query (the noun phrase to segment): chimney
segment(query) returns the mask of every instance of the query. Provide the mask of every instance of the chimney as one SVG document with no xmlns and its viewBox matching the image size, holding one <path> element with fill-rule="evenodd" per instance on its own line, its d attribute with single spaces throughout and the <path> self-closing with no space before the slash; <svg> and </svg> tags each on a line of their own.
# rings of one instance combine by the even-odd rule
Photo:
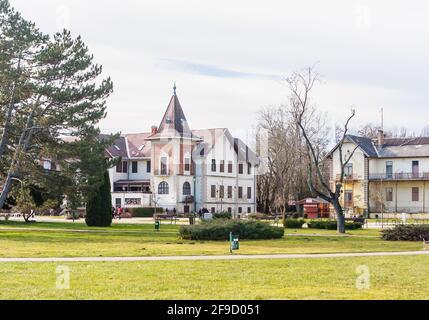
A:
<svg viewBox="0 0 429 320">
<path fill-rule="evenodd" d="M 377 135 L 377 142 L 379 147 L 381 147 L 383 145 L 384 141 L 384 134 L 383 130 L 378 130 Z"/>
<path fill-rule="evenodd" d="M 151 132 L 152 134 L 156 134 L 158 130 L 157 126 L 152 126 L 151 128 Z"/>
</svg>

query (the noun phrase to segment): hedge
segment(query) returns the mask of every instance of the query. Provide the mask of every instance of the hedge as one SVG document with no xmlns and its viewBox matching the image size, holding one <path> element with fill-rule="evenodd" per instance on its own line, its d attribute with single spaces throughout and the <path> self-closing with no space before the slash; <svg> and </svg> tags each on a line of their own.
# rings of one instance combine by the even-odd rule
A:
<svg viewBox="0 0 429 320">
<path fill-rule="evenodd" d="M 301 219 L 292 219 L 286 218 L 288 219 L 284 219 L 283 224 L 285 228 L 303 228 L 301 227 L 305 224 L 305 220 Z"/>
<path fill-rule="evenodd" d="M 138 208 L 130 208 L 130 213 L 131 213 L 133 217 L 153 217 L 154 211 L 155 211 L 153 207 L 140 207 Z M 164 212 L 163 208 L 157 207 L 156 209 L 156 213 L 162 213 Z"/>
<path fill-rule="evenodd" d="M 222 212 L 218 213 L 214 213 L 212 217 L 214 219 L 230 219 L 232 218 L 232 214 L 227 212 Z"/>
<path fill-rule="evenodd" d="M 182 239 L 197 240 L 228 240 L 230 232 L 239 236 L 239 239 L 275 239 L 282 238 L 284 234 L 284 229 L 280 227 L 275 227 L 261 221 L 249 220 L 233 220 L 217 219 L 195 225 L 182 225 L 179 230 L 180 235 Z"/>
<path fill-rule="evenodd" d="M 318 229 L 337 230 L 337 221 L 335 220 L 312 220 L 306 224 L 309 226 L 307 228 Z M 352 230 L 361 229 L 363 225 L 362 223 L 358 222 L 346 222 L 345 225 L 345 229 L 348 230 Z"/>
<path fill-rule="evenodd" d="M 398 225 L 393 228 L 382 230 L 382 239 L 389 241 L 416 241 L 429 240 L 429 225 Z"/>
</svg>

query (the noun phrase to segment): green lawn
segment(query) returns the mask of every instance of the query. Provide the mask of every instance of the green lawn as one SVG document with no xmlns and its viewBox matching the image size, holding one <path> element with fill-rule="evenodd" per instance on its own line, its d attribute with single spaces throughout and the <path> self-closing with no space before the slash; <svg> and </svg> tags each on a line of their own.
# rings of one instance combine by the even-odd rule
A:
<svg viewBox="0 0 429 320">
<path fill-rule="evenodd" d="M 275 260 L 193 261 L 110 262 L 82 263 L 0 263 L 0 299 L 429 299 L 429 256 L 408 256 L 406 257 L 387 257 Z M 56 290 L 57 265 L 64 265 L 70 268 L 70 290 Z M 356 269 L 360 265 L 368 266 L 370 274 L 370 289 L 357 289 L 355 284 L 357 276 Z"/>
<path fill-rule="evenodd" d="M 85 256 L 141 256 L 172 255 L 202 255 L 229 254 L 229 244 L 225 241 L 191 241 L 183 240 L 178 237 L 178 226 L 169 224 L 162 224 L 160 233 L 155 231 L 153 225 L 116 224 L 110 228 L 88 228 L 82 223 L 36 223 L 28 224 L 17 222 L 0 222 L 0 257 L 62 257 Z M 275 240 L 264 240 L 242 241 L 238 254 L 315 253 L 348 252 L 399 251 L 419 250 L 423 248 L 420 242 L 390 242 L 379 240 L 379 230 L 363 230 L 351 231 L 349 237 L 338 237 L 334 231 L 303 229 L 298 230 L 288 229 L 284 238 Z"/>
</svg>

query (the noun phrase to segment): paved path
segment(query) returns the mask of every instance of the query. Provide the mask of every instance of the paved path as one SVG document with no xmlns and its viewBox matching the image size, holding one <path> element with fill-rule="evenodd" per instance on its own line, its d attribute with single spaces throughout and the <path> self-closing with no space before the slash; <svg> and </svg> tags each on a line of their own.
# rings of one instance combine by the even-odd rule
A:
<svg viewBox="0 0 429 320">
<path fill-rule="evenodd" d="M 163 256 L 141 257 L 77 257 L 63 258 L 59 257 L 35 258 L 0 258 L 0 263 L 11 262 L 119 262 L 142 261 L 179 261 L 184 260 L 189 261 L 202 260 L 242 260 L 265 259 L 300 259 L 323 258 L 357 257 L 397 256 L 429 255 L 429 251 L 409 251 L 405 252 L 379 252 L 357 253 L 338 253 L 316 254 L 284 254 L 262 255 L 219 255 L 197 256 Z"/>
</svg>

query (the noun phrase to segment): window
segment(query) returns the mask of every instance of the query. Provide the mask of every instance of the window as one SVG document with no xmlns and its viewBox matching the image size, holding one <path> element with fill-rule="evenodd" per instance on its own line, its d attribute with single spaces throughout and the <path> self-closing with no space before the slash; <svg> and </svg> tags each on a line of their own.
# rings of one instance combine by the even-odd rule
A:
<svg viewBox="0 0 429 320">
<path fill-rule="evenodd" d="M 351 178 L 353 175 L 353 164 L 351 163 L 349 163 L 345 165 L 344 170 L 344 177 L 347 178 L 347 177 Z"/>
<path fill-rule="evenodd" d="M 43 163 L 44 170 L 51 170 L 51 162 L 49 160 L 45 160 Z"/>
<path fill-rule="evenodd" d="M 138 171 L 138 163 L 137 161 L 133 161 L 132 164 L 132 173 L 137 173 Z"/>
<path fill-rule="evenodd" d="M 386 201 L 388 202 L 392 202 L 393 200 L 393 188 L 389 187 L 390 188 L 386 188 Z"/>
<path fill-rule="evenodd" d="M 232 161 L 228 161 L 228 173 L 232 173 L 233 171 L 233 165 Z"/>
<path fill-rule="evenodd" d="M 161 175 L 167 175 L 167 157 L 161 157 Z"/>
<path fill-rule="evenodd" d="M 190 207 L 187 205 L 185 205 L 184 208 L 184 212 L 185 214 L 190 213 Z"/>
<path fill-rule="evenodd" d="M 215 207 L 211 207 L 211 212 L 212 214 L 216 213 L 216 208 Z"/>
<path fill-rule="evenodd" d="M 247 199 L 251 199 L 252 197 L 252 189 L 253 188 L 249 187 L 247 189 Z"/>
<path fill-rule="evenodd" d="M 345 190 L 344 195 L 345 204 L 344 205 L 349 208 L 352 207 L 353 207 L 353 191 L 351 190 Z"/>
<path fill-rule="evenodd" d="M 224 187 L 222 184 L 219 188 L 219 196 L 222 200 L 224 197 Z"/>
<path fill-rule="evenodd" d="M 190 158 L 185 158 L 185 163 L 184 170 L 187 172 L 191 171 L 190 170 Z"/>
<path fill-rule="evenodd" d="M 213 159 L 211 161 L 211 170 L 212 172 L 216 172 L 216 161 L 217 160 Z"/>
<path fill-rule="evenodd" d="M 183 185 L 183 195 L 191 195 L 191 186 L 189 182 L 185 182 Z"/>
<path fill-rule="evenodd" d="M 220 162 L 220 172 L 224 172 L 225 168 L 225 162 L 226 161 L 222 160 Z"/>
<path fill-rule="evenodd" d="M 243 195 L 243 187 L 238 187 L 238 198 L 241 199 L 242 199 Z"/>
<path fill-rule="evenodd" d="M 122 161 L 118 163 L 116 167 L 116 172 L 119 173 L 127 173 L 128 171 L 128 162 L 126 161 Z"/>
<path fill-rule="evenodd" d="M 243 174 L 243 165 L 241 162 L 239 165 L 239 174 Z"/>
<path fill-rule="evenodd" d="M 252 170 L 252 165 L 249 163 L 248 162 L 247 171 L 248 175 L 250 175 Z"/>
<path fill-rule="evenodd" d="M 205 151 L 203 147 L 200 152 L 200 156 L 204 156 L 204 153 Z"/>
<path fill-rule="evenodd" d="M 230 200 L 232 197 L 232 186 L 228 186 L 228 191 L 227 189 L 228 197 Z"/>
<path fill-rule="evenodd" d="M 169 187 L 168 183 L 164 181 L 165 182 L 161 182 L 158 186 L 158 194 L 169 194 Z"/>
<path fill-rule="evenodd" d="M 386 177 L 387 179 L 392 178 L 393 178 L 393 162 L 391 161 L 386 161 Z"/>
<path fill-rule="evenodd" d="M 413 178 L 418 178 L 419 176 L 419 161 L 412 161 L 412 174 Z"/>
<path fill-rule="evenodd" d="M 247 213 L 251 213 L 252 210 L 251 209 L 253 208 L 249 207 L 247 209 Z"/>
<path fill-rule="evenodd" d="M 216 198 L 216 187 L 215 185 L 211 185 L 211 198 Z"/>
<path fill-rule="evenodd" d="M 238 213 L 240 213 L 241 215 L 242 211 L 242 207 L 239 207 L 238 209 Z"/>
<path fill-rule="evenodd" d="M 230 207 L 228 207 L 228 213 L 232 213 L 232 208 Z"/>
<path fill-rule="evenodd" d="M 412 190 L 412 201 L 416 201 L 415 202 L 419 201 L 419 188 L 417 187 L 413 187 Z"/>
<path fill-rule="evenodd" d="M 146 168 L 146 172 L 149 173 L 151 172 L 151 161 L 147 161 L 146 166 L 147 164 Z"/>
<path fill-rule="evenodd" d="M 115 206 L 117 207 L 121 207 L 122 203 L 121 198 L 115 198 Z"/>
</svg>

